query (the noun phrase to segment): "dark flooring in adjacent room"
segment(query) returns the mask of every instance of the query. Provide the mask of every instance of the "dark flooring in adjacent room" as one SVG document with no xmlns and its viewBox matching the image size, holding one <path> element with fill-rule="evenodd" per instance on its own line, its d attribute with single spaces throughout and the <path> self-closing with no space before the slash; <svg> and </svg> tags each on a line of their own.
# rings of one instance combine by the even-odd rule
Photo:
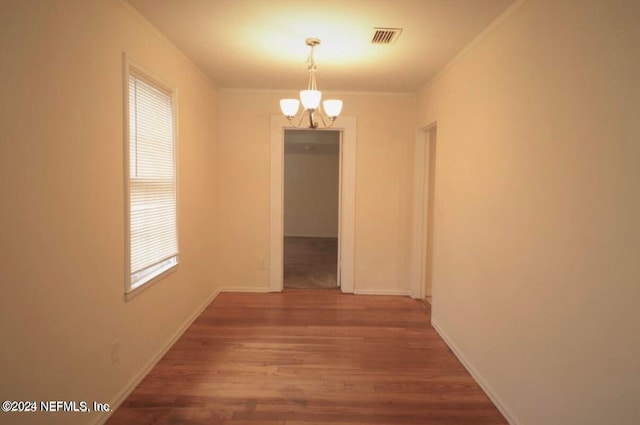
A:
<svg viewBox="0 0 640 425">
<path fill-rule="evenodd" d="M 337 260 L 338 238 L 304 237 L 292 237 L 286 236 L 284 240 L 284 276 L 283 283 L 285 288 L 311 289 L 332 288 L 337 288 Z"/>
<path fill-rule="evenodd" d="M 482 425 L 507 424 L 503 417 L 430 325 L 430 305 L 406 297 L 350 295 L 336 290 L 287 290 L 281 293 L 256 294 L 246 293 L 221 293 L 205 310 L 109 419 L 108 425 L 402 425 Z"/>
</svg>

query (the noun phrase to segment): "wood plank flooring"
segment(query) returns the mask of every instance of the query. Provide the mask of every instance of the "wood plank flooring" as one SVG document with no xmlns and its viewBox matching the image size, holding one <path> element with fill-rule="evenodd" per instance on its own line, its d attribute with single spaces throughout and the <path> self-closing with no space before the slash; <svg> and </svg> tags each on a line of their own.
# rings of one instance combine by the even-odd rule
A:
<svg viewBox="0 0 640 425">
<path fill-rule="evenodd" d="M 296 237 L 286 236 L 284 240 L 284 258 L 283 283 L 285 288 L 299 288 L 306 289 L 337 288 L 337 261 L 338 239 L 329 237 Z"/>
<path fill-rule="evenodd" d="M 228 424 L 233 425 L 383 425 L 445 425 L 481 425 L 506 424 L 504 419 L 430 325 L 429 306 L 406 297 L 348 295 L 335 290 L 294 290 L 271 294 L 224 293 L 219 295 L 183 335 L 108 421 L 108 425 Z"/>
</svg>

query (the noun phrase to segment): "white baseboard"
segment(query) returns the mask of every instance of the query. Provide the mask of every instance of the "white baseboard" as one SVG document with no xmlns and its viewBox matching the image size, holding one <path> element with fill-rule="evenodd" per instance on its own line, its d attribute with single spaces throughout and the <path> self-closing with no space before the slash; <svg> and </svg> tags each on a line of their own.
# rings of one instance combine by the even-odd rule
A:
<svg viewBox="0 0 640 425">
<path fill-rule="evenodd" d="M 403 296 L 411 296 L 411 292 L 404 290 L 383 290 L 371 289 L 373 290 L 365 289 L 356 289 L 354 290 L 354 294 L 363 295 L 380 295 Z"/>
<path fill-rule="evenodd" d="M 255 293 L 267 293 L 271 290 L 267 287 L 224 287 L 219 290 L 219 292 L 223 292 L 227 293 L 232 292 Z"/>
<path fill-rule="evenodd" d="M 452 351 L 490 399 L 505 418 L 510 425 L 517 425 L 522 422 L 517 420 L 514 414 L 510 412 L 503 400 L 499 397 L 479 372 L 475 369 L 443 329 L 438 325 L 437 321 L 432 318 L 432 326 Z"/>
<path fill-rule="evenodd" d="M 216 289 L 183 323 L 174 334 L 160 349 L 124 387 L 109 404 L 111 408 L 110 412 L 106 412 L 97 417 L 93 422 L 93 425 L 103 425 L 111 415 L 124 401 L 133 391 L 136 387 L 146 376 L 151 370 L 188 328 L 193 322 L 215 298 L 221 291 Z"/>
</svg>

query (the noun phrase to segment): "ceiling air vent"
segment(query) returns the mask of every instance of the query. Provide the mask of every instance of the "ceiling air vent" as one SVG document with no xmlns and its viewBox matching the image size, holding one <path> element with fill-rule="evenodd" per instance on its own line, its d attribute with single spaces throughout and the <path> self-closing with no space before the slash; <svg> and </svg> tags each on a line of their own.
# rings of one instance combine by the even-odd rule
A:
<svg viewBox="0 0 640 425">
<path fill-rule="evenodd" d="M 402 32 L 402 28 L 383 28 L 375 27 L 373 35 L 371 39 L 371 44 L 393 44 L 397 39 Z"/>
</svg>

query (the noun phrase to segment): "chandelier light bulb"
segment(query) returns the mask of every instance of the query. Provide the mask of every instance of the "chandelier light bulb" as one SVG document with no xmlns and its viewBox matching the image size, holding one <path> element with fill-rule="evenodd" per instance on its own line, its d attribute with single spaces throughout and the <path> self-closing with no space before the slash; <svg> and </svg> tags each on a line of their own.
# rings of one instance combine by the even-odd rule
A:
<svg viewBox="0 0 640 425">
<path fill-rule="evenodd" d="M 296 99 L 280 99 L 280 107 L 283 114 L 286 117 L 290 119 L 294 117 L 297 113 L 299 108 L 300 101 Z"/>
<path fill-rule="evenodd" d="M 320 104 L 321 98 L 321 92 L 317 90 L 301 90 L 300 93 L 300 98 L 303 105 L 306 110 L 314 110 L 318 108 Z"/>
<path fill-rule="evenodd" d="M 342 100 L 334 99 L 328 99 L 323 102 L 324 111 L 331 120 L 335 120 L 340 114 L 342 109 L 343 104 Z"/>
</svg>

